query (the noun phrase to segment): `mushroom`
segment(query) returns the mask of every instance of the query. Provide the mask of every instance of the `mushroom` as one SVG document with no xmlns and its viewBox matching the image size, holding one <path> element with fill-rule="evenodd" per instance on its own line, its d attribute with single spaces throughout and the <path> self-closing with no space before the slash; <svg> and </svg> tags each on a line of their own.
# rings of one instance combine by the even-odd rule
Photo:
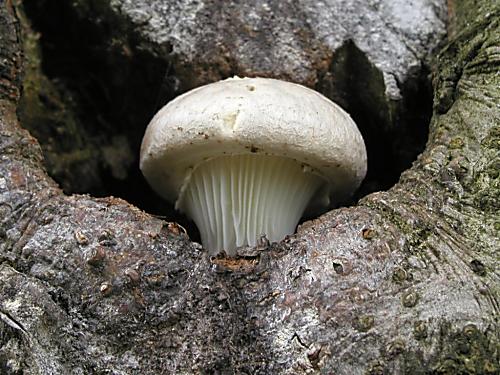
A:
<svg viewBox="0 0 500 375">
<path fill-rule="evenodd" d="M 203 246 L 213 255 L 223 250 L 230 256 L 235 255 L 237 247 L 255 246 L 258 237 L 265 234 L 270 241 L 278 241 L 293 232 L 307 207 L 326 209 L 333 202 L 340 202 L 349 197 L 358 188 L 366 173 L 366 151 L 363 139 L 356 125 L 347 113 L 334 103 L 315 91 L 300 85 L 275 79 L 234 77 L 194 89 L 172 100 L 158 112 L 147 127 L 141 146 L 140 167 L 147 181 L 160 196 L 174 203 L 176 208 L 194 220 L 200 232 Z"/>
</svg>

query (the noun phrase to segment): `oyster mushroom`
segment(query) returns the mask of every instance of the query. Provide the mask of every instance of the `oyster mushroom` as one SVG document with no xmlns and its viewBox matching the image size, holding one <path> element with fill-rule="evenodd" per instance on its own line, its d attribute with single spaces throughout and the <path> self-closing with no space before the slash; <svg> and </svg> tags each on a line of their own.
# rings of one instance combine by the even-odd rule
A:
<svg viewBox="0 0 500 375">
<path fill-rule="evenodd" d="M 146 129 L 141 148 L 140 167 L 147 181 L 160 196 L 175 203 L 175 207 L 193 219 L 200 231 L 203 246 L 213 255 L 223 250 L 229 255 L 234 255 L 238 247 L 255 245 L 258 237 L 264 233 L 270 241 L 278 241 L 292 233 L 307 207 L 327 206 L 332 202 L 339 202 L 350 196 L 358 187 L 366 173 L 366 151 L 363 139 L 356 125 L 344 110 L 320 94 L 301 85 L 273 79 L 235 77 L 194 89 L 171 101 L 156 114 Z"/>
</svg>

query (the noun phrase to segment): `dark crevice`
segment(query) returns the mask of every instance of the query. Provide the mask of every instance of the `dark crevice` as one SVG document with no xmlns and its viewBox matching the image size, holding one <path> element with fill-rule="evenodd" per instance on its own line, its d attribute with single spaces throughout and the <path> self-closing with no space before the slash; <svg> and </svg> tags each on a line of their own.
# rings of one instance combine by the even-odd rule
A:
<svg viewBox="0 0 500 375">
<path fill-rule="evenodd" d="M 410 167 L 412 163 L 424 149 L 428 134 L 428 126 L 432 113 L 432 87 L 430 82 L 428 69 L 424 68 L 411 73 L 404 83 L 399 83 L 402 100 L 396 102 L 386 98 L 385 85 L 382 72 L 371 63 L 366 56 L 352 41 L 348 41 L 336 51 L 329 70 L 321 79 L 317 89 L 347 110 L 359 127 L 367 146 L 368 158 L 368 173 L 355 198 L 359 198 L 371 192 L 390 189 L 397 181 L 402 172 Z"/>
<path fill-rule="evenodd" d="M 149 212 L 180 223 L 192 234 L 197 232 L 185 217 L 175 212 L 170 204 L 162 201 L 148 186 L 139 170 L 138 160 L 140 145 L 145 128 L 152 117 L 160 107 L 191 85 L 189 72 L 175 72 L 175 57 L 164 51 L 157 55 L 140 46 L 142 42 L 134 30 L 127 29 L 129 21 L 121 19 L 101 2 L 90 2 L 96 9 L 81 9 L 82 5 L 51 0 L 26 0 L 24 7 L 34 30 L 39 33 L 41 50 L 43 74 L 48 80 L 25 86 L 24 104 L 19 111 L 22 122 L 41 142 L 49 172 L 67 193 L 87 193 L 97 196 L 118 196 Z M 398 101 L 387 100 L 382 73 L 353 42 L 349 41 L 335 52 L 329 70 L 320 77 L 316 89 L 338 103 L 349 112 L 361 130 L 368 149 L 368 174 L 357 194 L 349 204 L 370 192 L 387 189 L 394 185 L 403 171 L 408 168 L 425 146 L 432 109 L 432 92 L 427 69 L 421 68 L 411 74 L 405 82 L 399 83 L 403 99 Z M 33 51 L 28 51 L 28 59 L 33 58 Z"/>
<path fill-rule="evenodd" d="M 94 8 L 85 10 L 86 14 L 101 15 L 91 19 L 80 13 L 81 9 L 71 3 L 48 0 L 26 0 L 23 6 L 33 29 L 38 34 L 41 50 L 42 76 L 49 80 L 41 79 L 28 71 L 26 81 L 32 80 L 25 88 L 19 114 L 22 122 L 39 140 L 43 149 L 48 171 L 67 193 L 88 193 L 97 197 L 112 195 L 120 197 L 149 212 L 179 222 L 184 226 L 189 226 L 188 220 L 174 212 L 171 205 L 163 201 L 152 191 L 140 172 L 138 157 L 142 138 L 146 126 L 160 107 L 178 94 L 176 90 L 177 83 L 172 62 L 144 51 L 140 46 L 134 31 L 126 28 L 126 21 L 117 19 L 106 6 L 94 1 Z M 27 60 L 36 59 L 36 50 L 27 50 Z"/>
</svg>

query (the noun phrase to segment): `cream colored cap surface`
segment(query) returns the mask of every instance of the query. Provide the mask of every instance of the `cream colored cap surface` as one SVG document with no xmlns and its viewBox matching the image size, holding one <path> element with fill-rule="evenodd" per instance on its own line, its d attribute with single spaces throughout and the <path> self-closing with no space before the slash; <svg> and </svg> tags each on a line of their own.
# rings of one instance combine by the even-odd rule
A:
<svg viewBox="0 0 500 375">
<path fill-rule="evenodd" d="M 341 201 L 348 197 L 358 188 L 366 173 L 366 148 L 362 137 L 356 125 L 347 113 L 334 103 L 315 91 L 300 85 L 275 79 L 234 77 L 194 89 L 172 100 L 156 114 L 146 129 L 141 148 L 140 167 L 145 177 L 156 192 L 167 200 L 175 202 L 190 177 L 192 170 L 204 161 L 224 155 L 258 153 L 283 156 L 295 159 L 323 177 L 327 181 L 328 193 L 332 201 Z"/>
</svg>

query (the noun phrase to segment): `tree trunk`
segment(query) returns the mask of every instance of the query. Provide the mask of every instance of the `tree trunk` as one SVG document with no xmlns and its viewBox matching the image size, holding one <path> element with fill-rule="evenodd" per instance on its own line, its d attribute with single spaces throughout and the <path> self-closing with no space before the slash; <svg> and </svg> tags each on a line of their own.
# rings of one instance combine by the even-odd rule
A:
<svg viewBox="0 0 500 375">
<path fill-rule="evenodd" d="M 121 199 L 64 194 L 44 170 L 42 151 L 37 141 L 21 128 L 16 112 L 21 92 L 22 62 L 19 15 L 10 0 L 0 4 L 0 373 L 59 374 L 262 373 L 382 374 L 387 373 L 490 374 L 499 373 L 498 289 L 499 210 L 500 86 L 500 14 L 497 2 L 489 0 L 464 1 L 449 1 L 449 42 L 433 63 L 434 102 L 429 137 L 425 150 L 392 188 L 365 196 L 356 206 L 333 210 L 300 226 L 298 233 L 251 256 L 232 259 L 221 257 L 212 259 L 175 224 L 152 217 Z M 297 73 L 293 80 L 312 84 L 321 79 Z M 224 64 L 211 61 L 207 80 Z M 323 74 L 331 62 L 310 68 Z M 187 77 L 194 68 L 176 74 Z"/>
</svg>

